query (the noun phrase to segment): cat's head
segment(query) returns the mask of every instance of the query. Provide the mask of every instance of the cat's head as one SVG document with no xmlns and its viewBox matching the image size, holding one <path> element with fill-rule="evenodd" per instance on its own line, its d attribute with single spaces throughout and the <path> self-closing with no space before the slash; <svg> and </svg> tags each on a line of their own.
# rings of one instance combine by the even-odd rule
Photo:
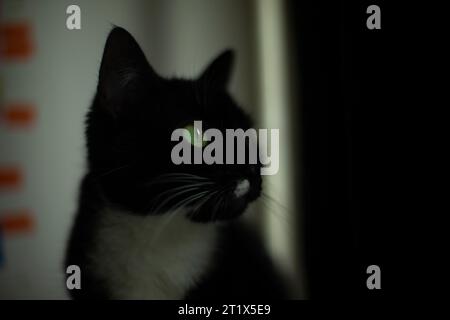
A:
<svg viewBox="0 0 450 320">
<path fill-rule="evenodd" d="M 196 120 L 202 121 L 203 130 L 214 127 L 225 134 L 225 129 L 251 129 L 251 120 L 234 101 L 227 91 L 234 56 L 232 51 L 226 51 L 220 55 L 194 79 L 165 79 L 159 76 L 151 66 L 137 43 L 129 33 L 121 28 L 116 27 L 111 32 L 106 43 L 101 64 L 96 97 L 88 116 L 87 125 L 88 158 L 91 175 L 98 183 L 105 198 L 109 203 L 138 214 L 160 214 L 180 208 L 189 208 L 188 215 L 191 220 L 204 222 L 229 219 L 239 216 L 249 203 L 259 196 L 261 189 L 260 164 L 174 164 L 171 157 L 172 148 L 178 143 L 170 140 L 173 131 L 178 128 L 190 128 Z"/>
</svg>

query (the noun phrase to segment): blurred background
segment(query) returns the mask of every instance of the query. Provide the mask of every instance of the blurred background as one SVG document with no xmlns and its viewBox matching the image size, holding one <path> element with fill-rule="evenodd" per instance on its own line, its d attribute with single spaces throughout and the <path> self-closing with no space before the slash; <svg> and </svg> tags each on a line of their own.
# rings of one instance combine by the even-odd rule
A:
<svg viewBox="0 0 450 320">
<path fill-rule="evenodd" d="M 113 25 L 124 27 L 137 39 L 153 68 L 163 76 L 191 77 L 198 74 L 210 60 L 225 48 L 235 48 L 237 57 L 230 90 L 237 100 L 256 120 L 257 128 L 280 128 L 280 169 L 277 175 L 265 177 L 264 188 L 272 199 L 262 199 L 251 208 L 246 218 L 259 231 L 268 249 L 292 290 L 292 299 L 358 296 L 367 293 L 365 269 L 369 264 L 383 264 L 379 233 L 381 222 L 370 218 L 387 210 L 379 191 L 385 177 L 375 164 L 383 162 L 377 127 L 388 91 L 382 84 L 386 70 L 383 62 L 387 54 L 382 48 L 384 30 L 367 30 L 366 25 L 368 3 L 279 0 L 38 0 L 0 0 L 0 299 L 66 299 L 65 276 L 62 264 L 67 239 L 76 209 L 79 183 L 85 169 L 84 119 L 95 92 L 100 61 L 106 38 Z M 81 30 L 69 30 L 66 26 L 67 8 L 74 4 L 81 8 Z"/>
</svg>

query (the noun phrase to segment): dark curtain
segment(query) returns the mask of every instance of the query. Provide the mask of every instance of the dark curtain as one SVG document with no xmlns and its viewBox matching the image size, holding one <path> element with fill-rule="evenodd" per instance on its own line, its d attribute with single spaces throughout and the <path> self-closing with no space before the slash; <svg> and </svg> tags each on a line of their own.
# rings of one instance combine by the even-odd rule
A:
<svg viewBox="0 0 450 320">
<path fill-rule="evenodd" d="M 291 28 L 298 59 L 299 90 L 301 125 L 302 175 L 303 204 L 304 217 L 301 236 L 305 244 L 307 278 L 311 298 L 351 298 L 369 296 L 380 296 L 388 290 L 390 269 L 384 252 L 388 245 L 385 235 L 385 218 L 395 213 L 390 205 L 391 189 L 387 168 L 390 160 L 386 142 L 389 138 L 385 133 L 389 124 L 389 110 L 392 106 L 389 101 L 388 58 L 386 31 L 389 27 L 389 11 L 378 2 L 331 1 L 326 3 L 318 1 L 289 1 Z M 382 30 L 370 30 L 366 27 L 367 7 L 372 4 L 378 4 L 381 9 Z M 381 268 L 381 280 L 382 290 L 368 290 L 366 284 L 367 277 L 366 268 L 373 263 Z"/>
</svg>

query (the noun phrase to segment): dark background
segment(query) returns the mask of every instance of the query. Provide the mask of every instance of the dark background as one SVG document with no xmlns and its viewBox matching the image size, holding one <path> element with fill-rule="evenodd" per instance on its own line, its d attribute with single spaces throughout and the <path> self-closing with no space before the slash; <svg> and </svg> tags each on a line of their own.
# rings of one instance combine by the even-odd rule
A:
<svg viewBox="0 0 450 320">
<path fill-rule="evenodd" d="M 302 169 L 304 206 L 303 239 L 306 244 L 306 268 L 311 298 L 338 298 L 377 297 L 389 294 L 392 270 L 387 251 L 389 244 L 387 237 L 387 219 L 396 214 L 392 201 L 395 177 L 391 173 L 392 160 L 390 152 L 393 137 L 388 134 L 391 123 L 390 112 L 395 106 L 390 94 L 394 73 L 394 56 L 389 47 L 393 30 L 392 19 L 393 12 L 381 2 L 370 2 L 334 1 L 329 3 L 317 1 L 290 1 L 292 29 L 302 31 L 295 33 L 295 44 L 299 60 L 299 70 L 301 86 L 301 133 L 303 165 Z M 368 290 L 366 286 L 366 268 L 373 263 L 381 268 L 381 290 Z M 381 30 L 370 30 L 366 27 L 367 7 L 376 3 L 381 9 Z"/>
</svg>

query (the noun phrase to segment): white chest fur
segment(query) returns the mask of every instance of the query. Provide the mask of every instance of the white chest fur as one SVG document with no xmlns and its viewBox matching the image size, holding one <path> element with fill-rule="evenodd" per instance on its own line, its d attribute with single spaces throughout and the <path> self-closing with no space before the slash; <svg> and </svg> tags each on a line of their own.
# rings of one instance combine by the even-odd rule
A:
<svg viewBox="0 0 450 320">
<path fill-rule="evenodd" d="M 110 210 L 103 212 L 94 250 L 91 257 L 91 262 L 97 275 L 105 280 L 115 299 L 182 299 L 186 293 L 207 270 L 211 262 L 216 240 L 216 226 L 212 224 L 204 224 L 191 222 L 185 216 L 184 212 L 179 211 L 158 216 L 139 216 L 117 211 Z"/>
</svg>

